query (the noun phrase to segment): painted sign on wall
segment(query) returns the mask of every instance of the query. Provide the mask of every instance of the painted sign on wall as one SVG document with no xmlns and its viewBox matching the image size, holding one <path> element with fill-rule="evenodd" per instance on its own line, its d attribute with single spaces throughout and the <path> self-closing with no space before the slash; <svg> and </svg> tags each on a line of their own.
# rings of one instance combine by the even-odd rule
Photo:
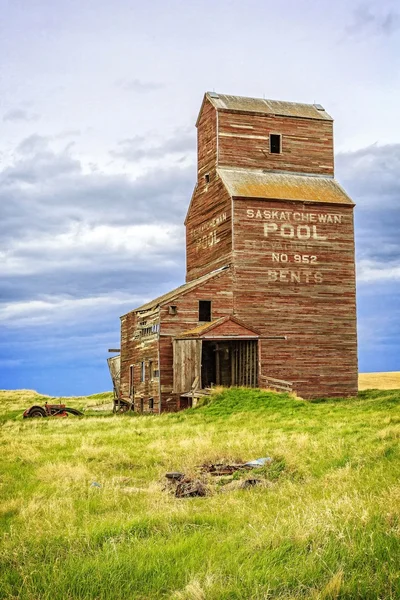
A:
<svg viewBox="0 0 400 600">
<path fill-rule="evenodd" d="M 218 227 L 227 220 L 227 214 L 224 212 L 207 221 L 200 226 L 195 228 L 191 232 L 191 236 L 195 241 L 196 252 L 213 247 L 218 244 L 221 240 L 218 233 Z"/>
<path fill-rule="evenodd" d="M 259 228 L 254 238 L 245 240 L 245 248 L 249 251 L 263 250 L 270 260 L 266 276 L 268 282 L 319 284 L 325 281 L 322 268 L 324 262 L 321 258 L 320 252 L 328 247 L 330 243 L 330 231 L 337 231 L 338 226 L 342 224 L 343 218 L 341 214 L 292 210 L 275 210 L 248 208 L 246 212 L 246 219 L 259 223 Z"/>
</svg>

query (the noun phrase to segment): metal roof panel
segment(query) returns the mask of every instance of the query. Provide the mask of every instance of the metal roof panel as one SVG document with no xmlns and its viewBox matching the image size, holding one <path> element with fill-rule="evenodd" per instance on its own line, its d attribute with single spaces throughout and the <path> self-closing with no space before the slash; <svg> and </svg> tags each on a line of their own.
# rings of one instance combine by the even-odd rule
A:
<svg viewBox="0 0 400 600">
<path fill-rule="evenodd" d="M 219 110 L 223 110 L 252 112 L 262 114 L 293 117 L 333 121 L 332 117 L 328 114 L 320 104 L 308 104 L 257 98 L 253 98 L 221 94 L 207 92 L 207 96 L 212 104 Z"/>
<path fill-rule="evenodd" d="M 354 205 L 354 203 L 335 179 L 330 177 L 312 176 L 284 173 L 271 172 L 257 169 L 223 168 L 218 168 L 217 171 L 230 195 L 236 197 L 263 198 L 268 199 L 337 204 Z"/>
</svg>

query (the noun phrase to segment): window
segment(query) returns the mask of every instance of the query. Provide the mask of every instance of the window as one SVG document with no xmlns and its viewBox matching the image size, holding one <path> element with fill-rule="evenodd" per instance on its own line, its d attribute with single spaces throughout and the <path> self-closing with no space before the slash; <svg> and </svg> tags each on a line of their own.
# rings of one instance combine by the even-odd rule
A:
<svg viewBox="0 0 400 600">
<path fill-rule="evenodd" d="M 206 173 L 204 177 L 205 179 L 205 184 L 208 185 L 210 181 L 210 175 L 208 172 L 207 175 Z"/>
<path fill-rule="evenodd" d="M 270 134 L 270 153 L 275 153 L 280 154 L 281 152 L 281 135 L 279 134 Z"/>
<path fill-rule="evenodd" d="M 170 315 L 176 315 L 177 313 L 177 306 L 175 305 L 170 305 L 168 311 Z"/>
<path fill-rule="evenodd" d="M 154 407 L 154 400 L 153 398 L 149 398 L 148 403 L 148 409 L 152 411 L 153 411 Z"/>
<path fill-rule="evenodd" d="M 153 360 L 149 361 L 149 376 L 150 382 L 153 378 L 153 361 L 151 361 Z"/>
<path fill-rule="evenodd" d="M 129 395 L 132 399 L 134 395 L 134 366 L 132 365 L 130 365 L 129 370 Z"/>
<path fill-rule="evenodd" d="M 155 369 L 153 372 L 153 379 L 159 378 L 159 369 Z"/>
<path fill-rule="evenodd" d="M 145 362 L 143 361 L 139 364 L 141 364 L 140 375 L 140 381 L 143 382 L 145 381 Z"/>
<path fill-rule="evenodd" d="M 156 333 L 158 333 L 160 328 L 159 323 L 153 324 L 151 325 L 146 322 L 144 327 L 142 323 L 141 329 L 140 327 L 136 333 L 135 331 L 134 339 L 137 339 L 145 337 L 149 337 Z"/>
<path fill-rule="evenodd" d="M 200 300 L 199 303 L 199 321 L 207 322 L 211 321 L 211 301 L 207 300 Z"/>
</svg>

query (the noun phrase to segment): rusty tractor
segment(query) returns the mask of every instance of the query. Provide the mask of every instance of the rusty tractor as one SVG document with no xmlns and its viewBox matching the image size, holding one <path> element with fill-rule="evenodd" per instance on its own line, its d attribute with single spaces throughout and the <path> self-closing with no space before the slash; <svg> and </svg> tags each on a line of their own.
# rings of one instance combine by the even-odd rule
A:
<svg viewBox="0 0 400 600">
<path fill-rule="evenodd" d="M 70 414 L 77 416 L 83 416 L 82 412 L 76 409 L 68 407 L 64 404 L 49 404 L 46 402 L 44 406 L 40 406 L 36 405 L 32 406 L 24 411 L 23 418 L 30 418 L 55 417 L 66 417 Z"/>
</svg>

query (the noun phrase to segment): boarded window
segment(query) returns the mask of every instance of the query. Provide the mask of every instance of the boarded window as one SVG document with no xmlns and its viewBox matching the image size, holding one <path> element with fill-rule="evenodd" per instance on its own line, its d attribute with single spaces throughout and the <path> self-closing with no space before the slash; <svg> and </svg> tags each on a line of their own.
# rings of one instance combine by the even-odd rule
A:
<svg viewBox="0 0 400 600">
<path fill-rule="evenodd" d="M 132 397 L 133 397 L 134 393 L 134 366 L 132 365 L 130 365 L 129 370 L 129 396 Z"/>
<path fill-rule="evenodd" d="M 279 134 L 270 134 L 270 153 L 275 153 L 280 154 L 281 152 L 281 135 Z"/>
<path fill-rule="evenodd" d="M 199 321 L 204 322 L 210 322 L 211 320 L 211 301 L 207 300 L 200 300 L 199 303 Z"/>
</svg>

